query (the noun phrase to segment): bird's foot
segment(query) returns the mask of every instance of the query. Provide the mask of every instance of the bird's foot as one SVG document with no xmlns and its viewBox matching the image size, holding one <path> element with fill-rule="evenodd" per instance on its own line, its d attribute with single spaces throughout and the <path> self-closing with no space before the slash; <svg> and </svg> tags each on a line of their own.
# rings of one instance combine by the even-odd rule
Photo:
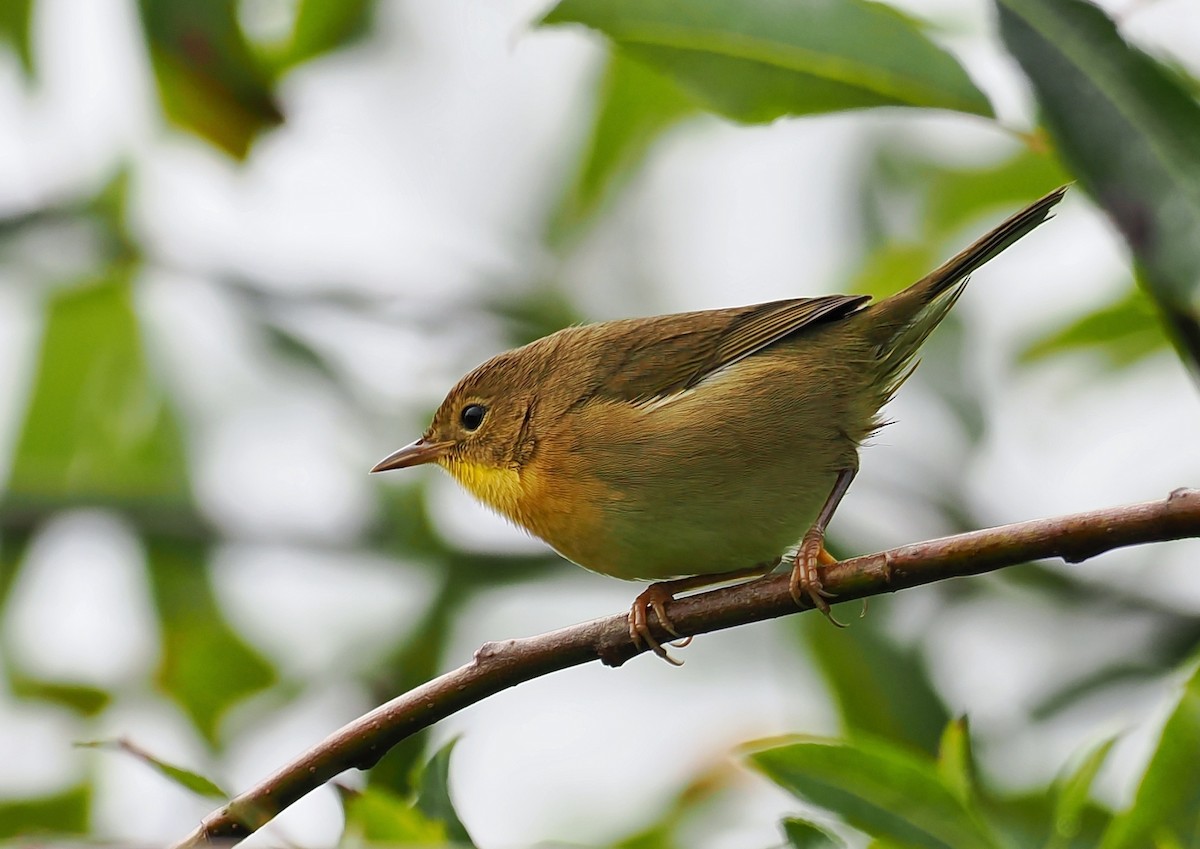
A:
<svg viewBox="0 0 1200 849">
<path fill-rule="evenodd" d="M 821 612 L 836 627 L 846 627 L 845 624 L 833 617 L 827 600 L 836 596 L 824 589 L 821 574 L 821 567 L 837 562 L 823 546 L 824 532 L 816 525 L 806 533 L 796 554 L 789 582 L 790 594 L 797 605 L 804 608 L 806 601 Z"/>
<path fill-rule="evenodd" d="M 673 658 L 654 636 L 649 625 L 648 611 L 653 610 L 662 628 L 682 642 L 671 644 L 681 648 L 691 642 L 691 637 L 684 638 L 676 630 L 666 611 L 666 604 L 674 600 L 674 582 L 666 581 L 652 584 L 635 598 L 629 614 L 629 633 L 634 645 L 640 648 L 644 645 L 665 661 L 679 667 L 683 663 Z"/>
</svg>

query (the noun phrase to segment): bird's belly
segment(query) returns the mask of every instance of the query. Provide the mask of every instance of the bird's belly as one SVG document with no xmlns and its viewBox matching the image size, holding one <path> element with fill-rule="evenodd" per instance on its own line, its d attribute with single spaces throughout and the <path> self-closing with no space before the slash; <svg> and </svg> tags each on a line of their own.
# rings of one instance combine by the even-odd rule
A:
<svg viewBox="0 0 1200 849">
<path fill-rule="evenodd" d="M 565 557 L 589 570 L 628 580 L 656 580 L 745 569 L 778 558 L 790 546 L 797 543 L 815 519 L 835 478 L 830 474 L 827 485 L 806 486 L 782 492 L 766 483 L 761 488 L 748 481 L 723 487 L 701 486 L 670 494 L 654 486 L 609 491 L 608 496 L 593 503 L 595 510 L 588 522 L 577 521 L 569 503 L 560 503 L 561 522 L 546 523 L 537 533 Z"/>
</svg>

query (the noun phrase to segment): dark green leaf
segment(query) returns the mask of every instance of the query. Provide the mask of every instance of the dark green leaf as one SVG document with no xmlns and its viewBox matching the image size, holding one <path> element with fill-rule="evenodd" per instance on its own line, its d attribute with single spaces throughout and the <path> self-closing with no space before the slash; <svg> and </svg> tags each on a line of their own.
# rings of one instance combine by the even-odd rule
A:
<svg viewBox="0 0 1200 849">
<path fill-rule="evenodd" d="M 92 788 L 86 784 L 80 784 L 57 794 L 35 798 L 0 801 L 0 838 L 23 838 L 27 840 L 35 835 L 82 835 L 88 833 Z"/>
<path fill-rule="evenodd" d="M 685 4 L 668 0 L 562 0 L 543 18 L 543 24 L 582 23 L 605 34 L 630 56 L 662 71 L 710 108 L 739 121 L 764 122 L 786 115 L 812 114 L 872 106 L 901 105 L 951 109 L 986 116 L 992 115 L 990 104 L 951 56 L 935 45 L 909 19 L 889 7 L 864 0 L 832 0 L 820 3 L 784 3 L 756 0 L 732 4 L 718 0 L 694 0 Z"/>
<path fill-rule="evenodd" d="M 847 823 L 872 837 L 904 846 L 934 849 L 995 849 L 999 843 L 976 811 L 964 805 L 943 781 L 931 759 L 921 757 L 907 749 L 878 741 L 861 740 L 851 743 L 808 737 L 798 737 L 776 743 L 769 742 L 750 755 L 750 762 L 784 788 L 844 819 Z"/>
<path fill-rule="evenodd" d="M 140 0 L 139 4 L 160 98 L 166 115 L 177 125 L 206 139 L 240 160 L 246 156 L 254 139 L 263 131 L 283 123 L 283 116 L 276 103 L 270 79 L 251 50 L 239 26 L 236 13 L 236 0 L 208 0 L 198 3 L 187 0 Z"/>
<path fill-rule="evenodd" d="M 225 801 L 231 798 L 215 782 L 196 772 L 176 765 L 157 757 L 126 739 L 119 739 L 108 741 L 93 741 L 77 744 L 82 747 L 112 749 L 124 752 L 136 758 L 180 786 L 200 796 Z"/>
<path fill-rule="evenodd" d="M 345 811 L 345 829 L 341 845 L 356 846 L 363 842 L 383 844 L 389 846 L 416 846 L 429 847 L 443 845 L 446 841 L 445 829 L 442 823 L 428 819 L 422 812 L 402 799 L 383 789 L 371 788 L 362 791 L 342 791 L 343 806 Z"/>
<path fill-rule="evenodd" d="M 1093 783 L 1117 738 L 1110 738 L 1092 749 L 1081 761 L 1074 771 L 1059 782 L 1053 818 L 1053 829 L 1052 838 L 1046 849 L 1060 849 L 1069 845 L 1070 841 L 1079 836 L 1083 826 L 1083 818 L 1089 805 L 1090 794 Z"/>
<path fill-rule="evenodd" d="M 457 845 L 474 847 L 474 842 L 458 816 L 449 793 L 449 770 L 452 753 L 459 738 L 455 738 L 446 743 L 430 760 L 421 772 L 417 785 L 416 807 L 429 819 L 444 824 L 446 836 Z"/>
<path fill-rule="evenodd" d="M 1196 670 L 1186 684 L 1180 699 L 1164 727 L 1157 746 L 1143 775 L 1132 806 L 1115 818 L 1104 837 L 1101 849 L 1136 849 L 1153 845 L 1195 847 L 1200 839 L 1200 670 Z"/>
<path fill-rule="evenodd" d="M 1000 798 L 989 797 L 982 802 L 990 821 L 1004 836 L 1006 846 L 1023 847 L 1041 847 L 1054 838 L 1054 815 L 1055 799 L 1047 789 L 1038 788 L 1025 795 Z M 1078 833 L 1068 841 L 1053 844 L 1054 849 L 1096 849 L 1111 817 L 1110 813 L 1088 801 L 1080 811 Z"/>
<path fill-rule="evenodd" d="M 949 718 L 948 712 L 933 688 L 919 653 L 911 648 L 902 646 L 879 632 L 879 610 L 876 615 L 857 620 L 852 627 L 842 630 L 832 629 L 820 617 L 799 617 L 807 642 L 837 703 L 838 710 L 848 734 L 864 733 L 908 744 L 932 754 L 937 749 L 939 738 Z"/>
<path fill-rule="evenodd" d="M 1131 286 L 1125 293 L 1113 301 L 1030 343 L 1021 353 L 1022 362 L 1034 362 L 1065 353 L 1080 351 L 1098 354 L 1104 358 L 1110 366 L 1117 368 L 1129 366 L 1165 348 L 1169 344 L 1154 304 L 1144 292 Z"/>
<path fill-rule="evenodd" d="M 595 121 L 577 176 L 569 188 L 551 225 L 551 240 L 557 241 L 586 223 L 638 169 L 654 141 L 672 126 L 697 110 L 696 104 L 665 75 L 659 73 L 615 50 L 611 55 L 601 81 Z"/>
<path fill-rule="evenodd" d="M 845 844 L 842 840 L 809 821 L 793 817 L 782 820 L 782 826 L 789 845 L 793 849 L 844 849 Z"/>
<path fill-rule="evenodd" d="M 147 539 L 150 578 L 163 633 L 162 655 L 156 678 L 160 687 L 179 703 L 208 742 L 216 744 L 219 721 L 227 709 L 240 700 L 271 685 L 276 677 L 273 667 L 237 635 L 224 620 L 213 595 L 207 568 L 207 551 L 202 545 L 158 538 Z"/>
<path fill-rule="evenodd" d="M 0 40 L 7 40 L 14 48 L 26 73 L 31 76 L 34 72 L 32 51 L 30 35 L 33 6 L 33 0 L 5 0 L 0 5 Z"/>
<path fill-rule="evenodd" d="M 1191 367 L 1200 376 L 1200 144 L 1200 106 L 1175 75 L 1148 56 L 1125 42 L 1103 10 L 1082 0 L 998 0 L 1002 37 L 1033 82 L 1051 136 L 1087 191 L 1110 215 L 1131 247 L 1139 272 Z"/>
</svg>

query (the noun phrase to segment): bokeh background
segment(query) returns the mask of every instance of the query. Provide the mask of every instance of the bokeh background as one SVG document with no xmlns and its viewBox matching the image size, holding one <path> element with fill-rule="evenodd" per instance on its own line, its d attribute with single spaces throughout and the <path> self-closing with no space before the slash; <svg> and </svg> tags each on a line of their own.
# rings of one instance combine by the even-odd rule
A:
<svg viewBox="0 0 1200 849">
<path fill-rule="evenodd" d="M 992 4 L 970 0 L 906 0 L 892 4 L 919 19 L 993 102 L 997 120 L 926 109 L 868 109 L 743 125 L 705 111 L 583 26 L 537 26 L 544 2 L 2 0 L 0 63 L 0 482 L 0 837 L 45 830 L 148 845 L 180 837 L 214 806 L 125 753 L 72 745 L 121 737 L 238 792 L 366 709 L 466 660 L 482 641 L 532 634 L 625 609 L 638 587 L 583 572 L 483 510 L 434 469 L 368 478 L 374 462 L 419 434 L 443 393 L 463 372 L 495 352 L 575 322 L 847 291 L 894 292 L 1037 194 L 1074 177 L 1041 134 L 1030 86 L 1000 42 Z M 1116 552 L 1080 566 L 1031 565 L 879 599 L 843 633 L 807 615 L 696 639 L 678 670 L 645 656 L 616 671 L 592 664 L 529 683 L 462 712 L 345 783 L 407 791 L 413 766 L 456 736 L 449 786 L 465 828 L 485 848 L 545 844 L 735 847 L 780 845 L 780 818 L 805 806 L 742 764 L 736 746 L 770 734 L 871 732 L 931 752 L 948 718 L 968 715 L 981 781 L 996 795 L 1037 797 L 1080 751 L 1118 735 L 1093 791 L 1099 807 L 1127 805 L 1200 637 L 1200 545 L 1184 542 Z M 1155 498 L 1200 480 L 1196 389 L 1134 281 L 1127 249 L 1110 221 L 1077 189 L 1053 219 L 980 272 L 894 404 L 831 531 L 834 551 L 855 554 L 955 531 Z M 1200 76 L 1200 12 L 1192 0 L 1102 4 L 1133 43 L 1192 80 Z M 310 795 L 252 840 L 254 845 L 332 846 L 342 833 L 341 800 L 329 787 Z"/>
</svg>

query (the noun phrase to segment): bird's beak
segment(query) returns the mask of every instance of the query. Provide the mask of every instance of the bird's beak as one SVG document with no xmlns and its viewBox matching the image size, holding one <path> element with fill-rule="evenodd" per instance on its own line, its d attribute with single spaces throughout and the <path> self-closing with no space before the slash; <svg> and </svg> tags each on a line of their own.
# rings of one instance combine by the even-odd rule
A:
<svg viewBox="0 0 1200 849">
<path fill-rule="evenodd" d="M 414 442 L 392 453 L 373 467 L 369 472 L 376 473 L 419 465 L 437 461 L 446 455 L 455 443 L 451 441 L 430 442 L 423 439 L 419 439 Z"/>
</svg>

